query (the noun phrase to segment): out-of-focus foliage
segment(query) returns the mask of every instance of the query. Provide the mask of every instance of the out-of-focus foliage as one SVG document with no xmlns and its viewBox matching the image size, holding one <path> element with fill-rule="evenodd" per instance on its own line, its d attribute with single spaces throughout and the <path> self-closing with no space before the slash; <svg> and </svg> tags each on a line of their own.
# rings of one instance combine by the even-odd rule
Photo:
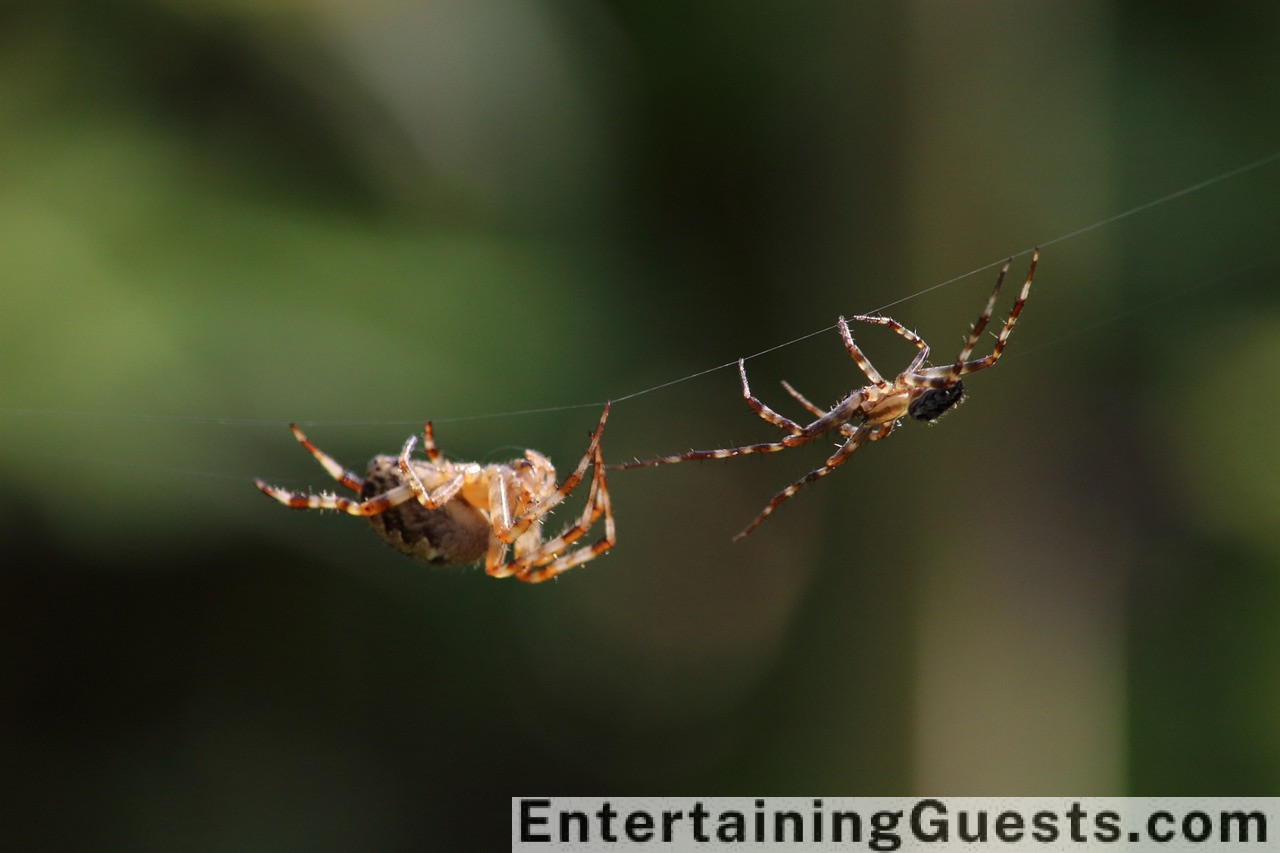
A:
<svg viewBox="0 0 1280 853">
<path fill-rule="evenodd" d="M 1267 2 L 1187 9 L 1162 3 L 678 3 L 530 0 L 241 3 L 224 0 L 55 0 L 0 8 L 0 715 L 11 840 L 72 841 L 98 849 L 455 849 L 502 844 L 504 799 L 517 792 L 1258 794 L 1280 786 L 1280 465 L 1273 375 L 1280 369 L 1280 163 L 1273 163 L 1061 241 L 1078 229 L 1280 150 L 1280 12 Z M 348 466 L 395 448 L 430 417 L 446 455 L 493 462 L 534 446 L 564 465 L 579 456 L 602 403 L 737 360 L 885 305 L 949 359 L 990 288 L 993 261 L 1051 240 L 1005 361 L 968 383 L 972 401 L 931 430 L 910 423 L 792 501 L 743 543 L 728 540 L 779 488 L 822 462 L 824 448 L 610 475 L 621 541 L 609 556 L 539 588 L 421 567 L 386 549 L 354 519 L 283 511 L 251 488 L 254 475 L 299 489 L 332 487 L 284 427 L 293 420 Z M 603 443 L 613 459 L 775 438 L 742 402 L 734 371 L 721 368 L 617 403 Z M 862 381 L 831 330 L 749 361 L 755 393 L 790 412 L 780 378 L 825 403 Z M 856 330 L 882 372 L 901 370 L 911 349 L 878 327 Z"/>
</svg>

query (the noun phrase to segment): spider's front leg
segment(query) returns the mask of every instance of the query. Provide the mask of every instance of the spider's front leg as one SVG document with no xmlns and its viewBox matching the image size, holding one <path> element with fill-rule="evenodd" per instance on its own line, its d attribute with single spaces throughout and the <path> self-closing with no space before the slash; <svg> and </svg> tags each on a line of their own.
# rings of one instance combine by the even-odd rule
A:
<svg viewBox="0 0 1280 853">
<path fill-rule="evenodd" d="M 778 413 L 751 394 L 746 372 L 744 359 L 739 359 L 738 364 L 743 398 L 756 414 L 766 421 L 781 428 L 794 436 L 804 433 L 804 427 L 788 418 Z"/>
<path fill-rule="evenodd" d="M 743 360 L 738 362 L 744 399 L 757 415 L 768 422 L 787 431 L 788 435 L 775 442 L 764 442 L 728 448 L 709 450 L 691 450 L 684 453 L 642 460 L 638 459 L 628 462 L 607 464 L 609 470 L 628 470 L 641 467 L 655 467 L 687 461 L 730 458 L 748 454 L 776 452 L 810 443 L 833 427 L 817 421 L 807 426 L 803 426 L 779 414 L 751 394 Z M 826 415 L 830 413 L 824 413 L 784 382 L 784 388 L 811 412 Z"/>
<path fill-rule="evenodd" d="M 610 412 L 611 404 L 607 402 L 595 428 L 589 435 L 587 450 L 576 467 L 554 491 L 520 510 L 511 521 L 508 541 L 518 538 L 528 527 L 533 520 L 543 517 L 553 508 L 563 501 L 580 483 L 587 469 L 596 457 L 604 427 Z M 550 468 L 544 457 L 540 457 L 545 465 Z"/>
<path fill-rule="evenodd" d="M 926 363 L 930 350 L 927 344 L 914 332 L 908 329 L 899 322 L 889 317 L 874 315 L 856 315 L 852 319 L 862 322 L 887 326 L 894 332 L 917 347 L 918 352 L 904 372 L 908 374 L 917 372 Z M 847 335 L 846 346 L 852 344 L 852 338 L 846 323 L 842 330 L 842 336 Z M 882 381 L 876 383 L 882 387 L 887 387 L 889 383 Z M 868 374 L 869 378 L 875 379 Z"/>
<path fill-rule="evenodd" d="M 606 403 L 596 427 L 589 436 L 587 449 L 577 466 L 560 485 L 545 495 L 524 483 L 513 470 L 490 480 L 489 503 L 492 531 L 485 561 L 485 571 L 494 577 L 527 574 L 530 567 L 554 561 L 563 549 L 586 531 L 588 515 L 594 521 L 603 509 L 596 510 L 599 500 L 597 496 L 603 486 L 604 469 L 600 441 L 612 404 Z M 595 468 L 582 524 L 572 527 L 548 543 L 542 540 L 540 528 L 543 519 L 579 485 L 587 469 L 594 464 Z M 528 452 L 528 464 L 545 469 L 548 476 L 555 477 L 550 462 L 539 454 Z M 513 552 L 512 560 L 505 561 L 509 546 Z M 611 540 L 598 554 L 613 545 Z M 545 577 L 570 567 L 566 565 Z M 603 506 L 609 505 L 606 491 Z M 612 520 L 607 526 L 612 537 Z"/>
<path fill-rule="evenodd" d="M 596 443 L 589 461 L 593 468 L 591 483 L 580 519 L 552 539 L 544 540 L 540 529 L 551 508 L 545 502 L 536 506 L 527 513 L 523 520 L 523 531 L 518 535 L 507 517 L 500 514 L 495 516 L 485 567 L 487 573 L 495 577 L 513 576 L 526 583 L 538 583 L 591 560 L 611 549 L 616 542 L 616 530 L 605 480 L 605 468 L 601 448 Z M 602 538 L 590 545 L 565 552 L 595 525 L 603 515 L 605 530 Z M 511 560 L 505 559 L 509 547 L 512 551 Z"/>
<path fill-rule="evenodd" d="M 594 455 L 592 480 L 585 507 L 578 522 L 562 531 L 560 535 L 544 542 L 537 549 L 512 561 L 516 579 L 529 583 L 539 583 L 602 555 L 616 545 L 616 530 L 611 508 L 611 502 L 605 482 L 604 465 L 601 451 L 597 448 Z M 584 535 L 599 520 L 603 516 L 605 529 L 602 538 L 590 545 L 579 547 L 565 554 L 566 549 Z"/>
</svg>

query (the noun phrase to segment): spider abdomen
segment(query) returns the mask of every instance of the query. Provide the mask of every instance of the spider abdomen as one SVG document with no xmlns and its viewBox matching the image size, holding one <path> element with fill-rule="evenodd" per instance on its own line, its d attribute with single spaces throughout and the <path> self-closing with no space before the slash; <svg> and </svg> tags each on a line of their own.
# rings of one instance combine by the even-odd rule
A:
<svg viewBox="0 0 1280 853">
<path fill-rule="evenodd" d="M 923 421 L 933 421 L 960 402 L 964 394 L 963 382 L 957 380 L 954 385 L 948 387 L 928 389 L 908 405 L 908 413 L 912 418 Z"/>
<path fill-rule="evenodd" d="M 431 565 L 450 567 L 471 565 L 485 559 L 491 524 L 482 512 L 459 496 L 436 509 L 428 509 L 416 500 L 407 501 L 378 514 L 367 517 L 374 532 L 399 551 Z M 396 457 L 379 456 L 371 460 L 360 496 L 367 499 L 403 484 L 404 480 L 397 466 Z"/>
</svg>

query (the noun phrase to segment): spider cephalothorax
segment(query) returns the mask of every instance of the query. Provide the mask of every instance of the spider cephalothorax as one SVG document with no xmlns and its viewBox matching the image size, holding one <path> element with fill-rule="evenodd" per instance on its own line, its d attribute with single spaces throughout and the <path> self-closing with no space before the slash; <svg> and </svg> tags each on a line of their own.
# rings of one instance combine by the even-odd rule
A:
<svg viewBox="0 0 1280 853">
<path fill-rule="evenodd" d="M 881 375 L 857 346 L 844 316 L 836 323 L 846 350 L 871 383 L 851 392 L 828 411 L 821 409 L 784 381 L 784 390 L 817 419 L 806 425 L 781 415 L 751 394 L 743 360 L 738 362 L 743 398 L 756 415 L 787 433 L 780 440 L 715 450 L 695 450 L 682 454 L 609 466 L 620 469 L 655 466 L 692 460 L 727 458 L 745 454 L 774 452 L 810 443 L 834 431 L 845 439 L 824 464 L 776 494 L 756 518 L 733 538 L 739 539 L 750 533 L 780 505 L 804 486 L 832 472 L 865 442 L 879 440 L 890 434 L 905 416 L 924 421 L 934 421 L 962 399 L 964 392 L 961 376 L 991 367 L 997 362 L 1027 299 L 1038 260 L 1039 249 L 1035 250 L 1023 285 L 989 355 L 971 360 L 972 351 L 987 325 L 1012 258 L 1002 266 L 984 310 L 971 329 L 955 361 L 939 366 L 926 366 L 930 347 L 916 334 L 887 316 L 854 315 L 854 321 L 884 325 L 917 347 L 918 352 L 906 368 L 891 381 Z"/>
<path fill-rule="evenodd" d="M 367 518 L 374 531 L 399 551 L 435 566 L 462 566 L 483 561 L 486 572 L 495 577 L 513 576 L 525 582 L 540 582 L 601 555 L 615 544 L 615 531 L 599 440 L 609 411 L 607 404 L 578 467 L 557 488 L 555 468 L 547 457 L 533 450 L 507 463 L 483 465 L 473 462 L 454 462 L 443 458 L 436 446 L 430 421 L 423 432 L 425 460 L 411 457 L 418 436 L 409 437 L 398 456 L 380 455 L 371 459 L 364 477 L 353 474 L 320 450 L 295 426 L 290 426 L 296 438 L 334 479 L 361 496 L 358 501 L 331 494 L 312 495 L 295 493 L 255 480 L 260 491 L 288 506 L 301 509 L 332 509 Z M 589 465 L 593 470 L 586 505 L 579 520 L 551 539 L 543 538 L 542 522 L 581 481 Z M 603 538 L 591 545 L 572 547 L 603 516 L 605 529 Z"/>
</svg>

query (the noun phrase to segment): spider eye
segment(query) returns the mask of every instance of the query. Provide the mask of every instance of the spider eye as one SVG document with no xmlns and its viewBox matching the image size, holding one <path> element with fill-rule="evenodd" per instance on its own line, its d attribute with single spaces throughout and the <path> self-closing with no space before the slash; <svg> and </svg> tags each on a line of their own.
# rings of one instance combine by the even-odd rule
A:
<svg viewBox="0 0 1280 853">
<path fill-rule="evenodd" d="M 912 418 L 924 421 L 934 421 L 960 401 L 964 393 L 963 384 L 960 380 L 952 386 L 927 390 L 908 405 L 908 413 Z"/>
</svg>

